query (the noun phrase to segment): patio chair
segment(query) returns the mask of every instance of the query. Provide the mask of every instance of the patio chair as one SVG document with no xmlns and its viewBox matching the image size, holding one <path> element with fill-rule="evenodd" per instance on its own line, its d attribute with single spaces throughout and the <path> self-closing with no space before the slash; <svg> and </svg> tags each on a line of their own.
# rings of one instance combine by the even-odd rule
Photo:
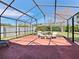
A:
<svg viewBox="0 0 79 59">
<path fill-rule="evenodd" d="M 37 36 L 38 34 L 38 38 L 45 38 L 45 35 L 40 31 L 38 31 Z"/>
<path fill-rule="evenodd" d="M 52 37 L 52 35 L 46 35 L 47 40 L 48 39 L 51 39 Z"/>
<path fill-rule="evenodd" d="M 52 34 L 52 38 L 56 38 L 57 34 L 57 32 L 53 32 Z"/>
</svg>

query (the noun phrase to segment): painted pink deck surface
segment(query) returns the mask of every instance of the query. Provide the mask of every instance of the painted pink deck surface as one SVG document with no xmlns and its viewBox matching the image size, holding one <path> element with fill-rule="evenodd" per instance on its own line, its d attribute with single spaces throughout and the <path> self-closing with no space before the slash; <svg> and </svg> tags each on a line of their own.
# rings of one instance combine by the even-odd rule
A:
<svg viewBox="0 0 79 59">
<path fill-rule="evenodd" d="M 58 37 L 50 40 L 51 39 L 41 39 L 34 35 L 30 35 L 32 36 L 28 36 L 20 38 L 14 40 L 10 40 L 11 44 L 10 42 L 9 47 L 6 47 L 0 48 L 0 59 L 79 59 L 79 46 L 77 44 L 73 43 L 70 41 L 62 37 Z"/>
</svg>

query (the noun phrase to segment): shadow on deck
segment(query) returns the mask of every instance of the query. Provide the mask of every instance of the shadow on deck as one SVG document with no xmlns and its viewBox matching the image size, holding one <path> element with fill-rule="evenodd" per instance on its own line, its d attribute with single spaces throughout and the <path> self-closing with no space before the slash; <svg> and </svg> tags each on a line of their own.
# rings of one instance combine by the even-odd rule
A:
<svg viewBox="0 0 79 59">
<path fill-rule="evenodd" d="M 79 47 L 77 44 L 70 42 L 72 41 L 66 40 L 66 39 L 62 37 L 58 37 L 50 40 L 51 39 L 41 39 L 36 37 L 38 36 L 27 36 L 29 37 L 18 38 L 20 39 L 11 40 L 9 45 L 11 46 L 8 47 L 0 48 L 0 59 L 79 59 Z"/>
</svg>

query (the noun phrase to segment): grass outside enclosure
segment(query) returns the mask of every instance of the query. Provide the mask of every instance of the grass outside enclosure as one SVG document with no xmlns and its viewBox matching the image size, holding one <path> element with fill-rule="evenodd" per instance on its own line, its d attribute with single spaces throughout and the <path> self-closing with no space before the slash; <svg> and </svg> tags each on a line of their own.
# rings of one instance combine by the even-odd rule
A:
<svg viewBox="0 0 79 59">
<path fill-rule="evenodd" d="M 78 33 L 74 33 L 74 37 L 75 41 L 79 41 L 79 34 Z M 58 34 L 63 36 L 67 37 L 67 32 L 58 32 Z M 69 33 L 69 38 L 73 39 L 72 38 L 72 33 Z"/>
<path fill-rule="evenodd" d="M 76 42 L 77 40 L 79 43 L 79 33 L 76 33 L 74 34 L 75 38 L 74 36 Z"/>
</svg>

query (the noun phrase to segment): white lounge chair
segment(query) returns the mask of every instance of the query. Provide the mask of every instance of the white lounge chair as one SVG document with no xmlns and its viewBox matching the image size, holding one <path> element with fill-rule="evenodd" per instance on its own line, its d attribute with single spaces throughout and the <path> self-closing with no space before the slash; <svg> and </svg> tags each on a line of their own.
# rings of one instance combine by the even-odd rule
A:
<svg viewBox="0 0 79 59">
<path fill-rule="evenodd" d="M 52 35 L 46 35 L 47 40 L 48 39 L 51 39 L 52 37 Z"/>
<path fill-rule="evenodd" d="M 52 34 L 52 38 L 56 38 L 57 34 L 57 32 L 53 32 Z"/>
<path fill-rule="evenodd" d="M 41 32 L 43 31 L 38 31 L 37 36 L 38 34 L 38 39 L 40 37 L 41 38 L 45 38 L 45 35 Z"/>
</svg>

